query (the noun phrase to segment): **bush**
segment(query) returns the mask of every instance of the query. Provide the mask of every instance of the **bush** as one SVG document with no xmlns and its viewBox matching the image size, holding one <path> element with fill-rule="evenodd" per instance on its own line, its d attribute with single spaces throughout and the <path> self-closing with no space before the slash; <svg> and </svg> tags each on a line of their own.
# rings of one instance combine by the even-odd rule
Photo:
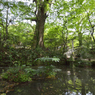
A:
<svg viewBox="0 0 95 95">
<path fill-rule="evenodd" d="M 30 76 L 30 71 L 34 71 L 31 69 L 32 70 L 28 69 L 30 70 L 25 70 L 24 66 L 23 68 L 21 67 L 16 67 L 14 68 L 9 68 L 6 72 L 1 75 L 3 79 L 5 79 L 9 81 L 17 82 L 21 82 L 32 81 L 31 77 Z"/>
<path fill-rule="evenodd" d="M 21 66 L 16 67 L 12 68 L 9 68 L 6 72 L 1 75 L 3 79 L 5 79 L 11 82 L 23 82 L 32 81 L 32 78 L 36 78 L 34 77 L 39 78 L 40 77 L 44 78 L 48 77 L 49 78 L 54 78 L 56 74 L 56 73 L 54 70 L 53 72 L 54 66 L 47 66 L 40 68 L 36 69 L 38 70 L 32 69 L 32 68 L 28 66 L 23 65 Z"/>
</svg>

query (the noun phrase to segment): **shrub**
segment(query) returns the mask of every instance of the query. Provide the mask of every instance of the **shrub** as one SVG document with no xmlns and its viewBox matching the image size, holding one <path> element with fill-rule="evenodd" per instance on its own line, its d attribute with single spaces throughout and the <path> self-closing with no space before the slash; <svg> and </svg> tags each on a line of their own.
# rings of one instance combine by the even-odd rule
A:
<svg viewBox="0 0 95 95">
<path fill-rule="evenodd" d="M 38 70 L 32 69 L 32 68 L 28 66 L 22 65 L 23 66 L 18 66 L 13 68 L 9 68 L 5 73 L 1 73 L 3 74 L 1 75 L 3 79 L 5 79 L 11 82 L 23 82 L 32 81 L 32 78 L 36 76 L 36 78 L 42 77 L 43 78 L 47 78 L 45 77 L 50 78 L 54 78 L 56 74 L 56 72 L 52 70 L 55 68 L 55 67 L 51 65 L 52 66 L 47 66 L 40 68 L 36 69 Z"/>
<path fill-rule="evenodd" d="M 6 72 L 2 74 L 2 78 L 7 80 L 10 81 L 17 82 L 21 82 L 32 81 L 32 80 L 29 73 L 31 72 L 29 72 L 30 68 L 28 71 L 25 71 L 25 68 L 20 67 L 16 67 L 14 68 L 9 68 Z M 32 69 L 31 70 L 32 72 Z"/>
</svg>

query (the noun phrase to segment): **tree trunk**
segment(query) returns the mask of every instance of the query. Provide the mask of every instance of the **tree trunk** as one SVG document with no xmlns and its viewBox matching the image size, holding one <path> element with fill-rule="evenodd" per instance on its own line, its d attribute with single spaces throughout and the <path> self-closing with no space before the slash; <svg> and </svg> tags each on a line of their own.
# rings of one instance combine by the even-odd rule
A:
<svg viewBox="0 0 95 95">
<path fill-rule="evenodd" d="M 80 32 L 78 32 L 78 37 L 79 43 L 79 47 L 82 46 L 82 33 Z"/>
<path fill-rule="evenodd" d="M 6 16 L 6 39 L 8 39 L 8 9 L 7 7 Z"/>
<path fill-rule="evenodd" d="M 44 35 L 44 29 L 45 21 L 47 16 L 46 15 L 44 6 L 40 6 L 38 10 L 38 12 L 36 16 L 37 20 L 36 21 L 36 27 L 34 35 L 34 46 L 36 46 L 36 48 L 39 47 L 43 48 L 44 47 L 44 43 L 43 39 Z"/>
</svg>

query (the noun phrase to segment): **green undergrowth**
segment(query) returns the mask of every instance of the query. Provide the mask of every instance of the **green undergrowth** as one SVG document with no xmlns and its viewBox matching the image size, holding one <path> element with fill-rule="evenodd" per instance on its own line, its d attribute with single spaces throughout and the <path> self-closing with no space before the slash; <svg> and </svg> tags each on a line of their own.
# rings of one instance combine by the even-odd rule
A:
<svg viewBox="0 0 95 95">
<path fill-rule="evenodd" d="M 19 49 L 12 48 L 10 47 L 9 49 L 3 48 L 1 49 L 0 56 L 0 66 L 14 66 L 14 64 L 20 65 L 24 65 L 33 66 L 37 65 L 37 61 L 41 61 L 41 63 L 43 63 L 47 61 L 51 61 L 52 62 L 53 61 L 58 62 L 60 58 L 61 57 L 57 55 L 59 54 L 54 54 L 54 52 L 50 53 L 52 52 L 48 50 L 49 51 L 45 50 L 41 49 L 42 48 L 31 49 L 17 48 Z"/>
<path fill-rule="evenodd" d="M 41 78 L 55 78 L 56 72 L 52 70 L 54 69 L 52 68 L 56 68 L 55 67 L 51 65 L 52 66 L 44 66 L 43 68 L 43 66 L 37 69 L 34 69 L 28 66 L 22 65 L 23 66 L 19 66 L 11 68 L 11 67 L 5 72 L 1 74 L 2 79 L 4 79 L 10 82 L 27 82 L 27 81 L 31 82 L 33 78 L 34 80 L 36 77 L 36 79 L 40 77 Z"/>
</svg>

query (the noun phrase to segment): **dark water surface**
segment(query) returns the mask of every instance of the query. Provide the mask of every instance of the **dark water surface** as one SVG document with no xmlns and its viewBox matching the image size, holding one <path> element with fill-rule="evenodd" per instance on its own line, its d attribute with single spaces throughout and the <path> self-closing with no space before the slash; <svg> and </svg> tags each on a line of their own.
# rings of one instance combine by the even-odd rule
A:
<svg viewBox="0 0 95 95">
<path fill-rule="evenodd" d="M 15 87 L 14 86 L 14 91 L 12 91 L 6 94 L 7 95 L 95 95 L 95 69 L 89 68 L 72 68 L 61 66 L 62 67 L 57 67 L 61 69 L 62 70 L 58 72 L 56 76 L 56 79 L 51 79 L 37 80 L 30 83 L 26 83 L 19 85 Z"/>
</svg>

